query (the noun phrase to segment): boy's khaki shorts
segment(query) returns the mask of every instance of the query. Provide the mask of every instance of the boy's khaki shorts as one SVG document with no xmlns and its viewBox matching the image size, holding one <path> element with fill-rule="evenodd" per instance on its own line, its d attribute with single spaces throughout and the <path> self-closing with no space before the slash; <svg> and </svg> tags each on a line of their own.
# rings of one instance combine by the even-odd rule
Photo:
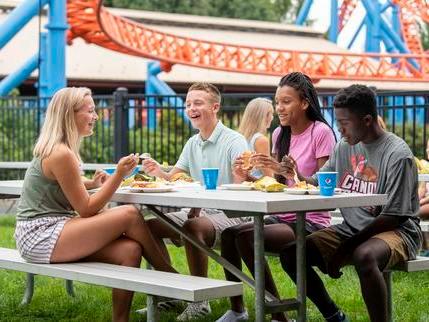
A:
<svg viewBox="0 0 429 322">
<path fill-rule="evenodd" d="M 343 236 L 330 227 L 323 229 L 315 232 L 308 236 L 306 240 L 310 240 L 318 248 L 326 266 L 320 269 L 325 272 L 325 269 L 333 256 L 340 245 L 347 237 Z M 389 260 L 384 269 L 388 269 L 400 263 L 402 263 L 408 260 L 408 251 L 405 243 L 399 232 L 395 231 L 388 231 L 373 236 L 370 238 L 375 238 L 383 240 L 389 247 L 391 251 Z M 344 262 L 344 266 L 352 264 L 351 254 Z"/>
</svg>

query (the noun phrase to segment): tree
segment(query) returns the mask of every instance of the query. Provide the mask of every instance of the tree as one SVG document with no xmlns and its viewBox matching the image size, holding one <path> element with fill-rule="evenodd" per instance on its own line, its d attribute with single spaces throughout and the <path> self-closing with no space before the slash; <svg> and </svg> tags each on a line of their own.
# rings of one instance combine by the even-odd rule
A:
<svg viewBox="0 0 429 322">
<path fill-rule="evenodd" d="M 302 2 L 302 0 L 292 1 L 294 0 L 254 0 L 250 1 L 246 0 L 165 0 L 161 1 L 157 0 L 106 0 L 104 5 L 108 6 L 164 12 L 190 14 L 211 16 L 222 17 L 280 22 L 285 20 L 286 14 L 292 7 L 292 3 Z"/>
</svg>

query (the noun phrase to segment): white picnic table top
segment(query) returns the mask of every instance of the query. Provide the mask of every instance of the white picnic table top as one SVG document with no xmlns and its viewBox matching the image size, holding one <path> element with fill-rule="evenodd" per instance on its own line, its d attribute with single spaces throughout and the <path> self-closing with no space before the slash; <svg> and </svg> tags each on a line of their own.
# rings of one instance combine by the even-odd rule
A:
<svg viewBox="0 0 429 322">
<path fill-rule="evenodd" d="M 339 208 L 367 206 L 384 205 L 387 201 L 387 195 L 348 193 L 337 194 L 330 197 L 326 197 L 318 195 L 293 195 L 282 192 L 240 191 L 222 190 L 206 190 L 203 188 L 194 187 L 190 188 L 177 188 L 173 191 L 160 193 L 142 193 L 130 192 L 123 188 L 119 189 L 110 200 L 123 203 L 133 203 L 150 205 L 183 207 L 198 208 L 210 208 L 248 212 L 267 213 L 290 212 L 302 211 L 325 210 Z M 20 195 L 23 181 L 21 180 L 13 180 L 11 181 L 0 181 L 0 194 L 7 194 Z"/>
<path fill-rule="evenodd" d="M 429 182 L 429 174 L 418 174 L 418 180 L 421 182 Z"/>
</svg>

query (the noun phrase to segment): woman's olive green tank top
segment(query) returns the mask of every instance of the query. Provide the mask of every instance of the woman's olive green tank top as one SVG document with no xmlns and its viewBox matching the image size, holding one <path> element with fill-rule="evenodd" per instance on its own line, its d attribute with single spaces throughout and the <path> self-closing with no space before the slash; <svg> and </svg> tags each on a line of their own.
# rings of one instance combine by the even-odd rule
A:
<svg viewBox="0 0 429 322">
<path fill-rule="evenodd" d="M 29 220 L 44 217 L 71 216 L 75 216 L 77 215 L 69 203 L 57 181 L 47 178 L 43 173 L 41 165 L 41 160 L 38 158 L 34 158 L 26 172 L 21 197 L 19 200 L 17 208 L 17 220 Z"/>
</svg>

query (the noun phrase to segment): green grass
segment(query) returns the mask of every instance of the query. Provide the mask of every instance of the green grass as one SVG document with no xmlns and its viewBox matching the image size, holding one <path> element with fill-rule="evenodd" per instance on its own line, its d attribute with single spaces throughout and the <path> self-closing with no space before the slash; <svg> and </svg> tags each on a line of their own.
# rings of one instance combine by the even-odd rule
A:
<svg viewBox="0 0 429 322">
<path fill-rule="evenodd" d="M 76 298 L 71 298 L 66 294 L 63 280 L 40 276 L 36 277 L 34 297 L 30 305 L 23 307 L 19 305 L 22 297 L 25 284 L 25 273 L 0 270 L 0 321 L 110 321 L 111 307 L 110 289 L 76 282 L 75 287 Z M 396 272 L 393 276 L 394 321 L 424 322 L 429 321 L 429 272 L 407 273 Z M 352 321 L 368 321 L 366 310 L 361 296 L 357 277 L 352 268 L 345 268 L 343 277 L 338 280 L 324 278 L 328 289 L 336 303 L 345 311 Z M 293 285 L 281 268 L 276 258 L 270 258 L 271 267 L 281 293 L 283 297 L 292 297 L 295 293 Z M 0 216 L 0 247 L 16 248 L 13 237 L 15 221 L 13 216 Z M 227 299 L 211 301 L 212 315 L 200 321 L 213 321 L 229 308 L 229 303 Z M 172 246 L 170 249 L 175 267 L 182 273 L 188 273 L 184 251 Z M 308 321 L 323 321 L 322 317 L 313 304 L 309 302 L 308 311 Z M 245 286 L 245 301 L 253 319 L 254 297 L 253 292 Z M 224 279 L 223 272 L 219 265 L 211 261 L 209 273 L 210 277 Z M 145 306 L 145 294 L 135 294 L 132 310 L 136 310 Z M 161 321 L 174 321 L 178 312 L 161 313 Z M 139 314 L 131 313 L 131 321 L 140 321 L 144 320 Z"/>
</svg>

